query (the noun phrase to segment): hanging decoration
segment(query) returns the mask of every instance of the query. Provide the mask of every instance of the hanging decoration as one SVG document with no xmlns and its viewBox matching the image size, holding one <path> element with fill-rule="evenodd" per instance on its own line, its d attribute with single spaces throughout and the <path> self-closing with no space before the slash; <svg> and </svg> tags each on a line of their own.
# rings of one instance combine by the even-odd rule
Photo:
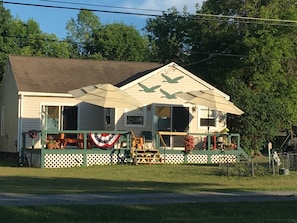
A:
<svg viewBox="0 0 297 223">
<path fill-rule="evenodd" d="M 96 145 L 100 148 L 109 148 L 113 147 L 113 146 L 119 139 L 121 135 L 119 134 L 101 133 L 91 133 L 90 136 L 94 143 Z"/>
</svg>

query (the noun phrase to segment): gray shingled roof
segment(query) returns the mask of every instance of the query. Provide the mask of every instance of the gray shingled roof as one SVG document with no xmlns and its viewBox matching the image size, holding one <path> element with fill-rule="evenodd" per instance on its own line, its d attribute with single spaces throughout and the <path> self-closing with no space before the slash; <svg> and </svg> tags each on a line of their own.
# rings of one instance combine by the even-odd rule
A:
<svg viewBox="0 0 297 223">
<path fill-rule="evenodd" d="M 103 83 L 108 83 L 120 86 L 128 82 L 162 66 L 163 65 L 157 63 L 135 62 L 104 61 L 85 59 L 65 59 L 44 57 L 14 56 L 10 55 L 9 58 L 9 63 L 16 81 L 17 87 L 19 91 L 39 92 L 60 93 L 66 93 L 70 90 L 89 85 Z"/>
</svg>

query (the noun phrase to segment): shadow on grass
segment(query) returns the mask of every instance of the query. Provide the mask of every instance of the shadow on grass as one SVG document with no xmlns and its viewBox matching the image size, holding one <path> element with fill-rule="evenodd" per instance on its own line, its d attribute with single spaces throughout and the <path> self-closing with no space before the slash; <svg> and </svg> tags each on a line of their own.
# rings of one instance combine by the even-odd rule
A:
<svg viewBox="0 0 297 223">
<path fill-rule="evenodd" d="M 9 161 L 0 161 L 0 167 L 18 167 L 17 160 L 15 162 Z"/>
<path fill-rule="evenodd" d="M 202 188 L 206 188 L 212 186 L 218 186 L 217 184 L 201 183 L 180 183 L 172 182 L 174 183 L 150 181 L 126 181 L 106 180 L 92 179 L 70 178 L 49 178 L 10 176 L 0 177 L 0 192 L 18 193 L 39 194 L 49 194 L 72 193 L 178 193 L 182 191 L 186 191 L 192 188 Z"/>
<path fill-rule="evenodd" d="M 117 222 L 149 223 L 153 221 L 162 222 L 185 222 L 189 223 L 204 222 L 214 223 L 215 222 L 225 223 L 234 222 L 248 223 L 253 222 L 273 222 L 277 223 L 290 222 L 296 222 L 295 212 L 297 204 L 292 202 L 266 202 L 260 203 L 238 202 L 221 204 L 212 202 L 208 203 L 169 204 L 163 205 L 91 205 L 93 206 L 79 205 L 71 206 L 67 205 L 63 206 L 45 206 L 13 207 L 9 206 L 1 208 L 0 213 L 2 222 L 24 222 L 37 223 L 41 222 L 45 223 L 52 222 L 102 222 L 119 223 Z"/>
</svg>

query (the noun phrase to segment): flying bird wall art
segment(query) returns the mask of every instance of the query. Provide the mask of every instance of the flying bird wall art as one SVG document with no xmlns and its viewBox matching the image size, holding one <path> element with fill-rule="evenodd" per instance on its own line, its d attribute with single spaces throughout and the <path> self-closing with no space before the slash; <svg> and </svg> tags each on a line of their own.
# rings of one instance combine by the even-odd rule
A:
<svg viewBox="0 0 297 223">
<path fill-rule="evenodd" d="M 167 75 L 166 75 L 163 73 L 160 75 L 166 80 L 162 82 L 175 83 L 179 83 L 177 82 L 185 76 L 179 76 L 175 78 L 171 78 Z"/>
<path fill-rule="evenodd" d="M 182 92 L 178 91 L 180 92 L 176 92 L 172 94 L 171 94 L 162 89 L 160 89 L 160 91 L 164 96 L 165 97 L 168 99 L 173 99 L 177 98 L 176 95 L 177 94 Z"/>
<path fill-rule="evenodd" d="M 143 84 L 139 83 L 137 84 L 143 89 L 139 91 L 144 91 L 144 92 L 149 93 L 156 92 L 154 91 L 162 85 L 157 85 L 152 87 L 148 87 Z"/>
</svg>

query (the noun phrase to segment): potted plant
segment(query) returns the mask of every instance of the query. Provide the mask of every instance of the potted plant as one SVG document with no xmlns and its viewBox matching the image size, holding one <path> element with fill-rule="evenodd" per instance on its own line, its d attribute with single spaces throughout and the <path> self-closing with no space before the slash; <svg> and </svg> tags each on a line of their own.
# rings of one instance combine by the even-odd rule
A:
<svg viewBox="0 0 297 223">
<path fill-rule="evenodd" d="M 289 159 L 289 154 L 286 154 L 285 158 L 283 155 L 281 158 L 281 163 L 279 171 L 280 176 L 281 175 L 289 175 L 289 166 L 290 168 L 289 162 L 290 164 Z"/>
</svg>

